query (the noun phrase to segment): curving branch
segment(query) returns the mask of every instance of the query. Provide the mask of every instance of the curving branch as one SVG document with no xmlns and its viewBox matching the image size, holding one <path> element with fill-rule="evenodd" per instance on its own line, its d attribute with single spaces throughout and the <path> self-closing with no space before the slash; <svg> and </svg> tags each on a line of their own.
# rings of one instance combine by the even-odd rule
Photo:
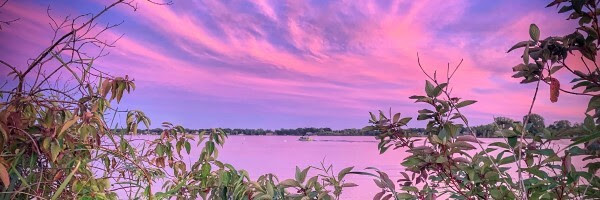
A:
<svg viewBox="0 0 600 200">
<path fill-rule="evenodd" d="M 0 30 L 3 30 L 2 25 L 8 26 L 17 21 L 21 19 L 19 18 L 14 18 L 16 19 L 6 20 L 0 20 Z M 1 4 L 0 2 L 0 8 L 4 7 L 7 4 L 8 0 L 4 0 Z"/>
</svg>

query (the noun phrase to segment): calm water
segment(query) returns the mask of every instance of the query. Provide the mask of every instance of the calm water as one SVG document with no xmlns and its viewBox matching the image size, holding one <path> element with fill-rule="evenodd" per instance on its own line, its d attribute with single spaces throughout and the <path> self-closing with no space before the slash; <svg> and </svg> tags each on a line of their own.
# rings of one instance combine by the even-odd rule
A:
<svg viewBox="0 0 600 200">
<path fill-rule="evenodd" d="M 252 178 L 256 178 L 262 174 L 274 173 L 282 180 L 294 177 L 296 164 L 301 168 L 311 165 L 318 167 L 323 160 L 326 164 L 332 164 L 336 172 L 346 167 L 354 166 L 356 170 L 361 170 L 367 167 L 375 167 L 388 173 L 392 179 L 398 177 L 398 172 L 403 169 L 400 164 L 403 156 L 401 151 L 391 151 L 381 156 L 378 151 L 376 139 L 370 136 L 317 136 L 311 137 L 316 141 L 298 141 L 298 136 L 231 136 L 220 153 L 220 159 L 237 167 L 245 169 L 249 172 Z M 360 186 L 352 188 L 346 188 L 341 199 L 372 199 L 380 190 L 368 176 L 348 175 L 346 179 Z"/>
<path fill-rule="evenodd" d="M 367 167 L 375 167 L 389 174 L 392 180 L 399 178 L 399 173 L 404 168 L 399 164 L 407 155 L 403 149 L 390 150 L 381 156 L 377 149 L 377 143 L 374 137 L 368 136 L 313 136 L 314 141 L 298 141 L 298 136 L 230 136 L 219 153 L 219 159 L 226 163 L 230 163 L 238 169 L 244 169 L 248 171 L 252 179 L 257 179 L 261 174 L 274 173 L 279 177 L 281 181 L 295 176 L 295 165 L 304 168 L 310 165 L 317 166 L 324 160 L 326 164 L 332 164 L 336 172 L 346 167 L 353 166 L 355 170 L 361 170 Z M 371 199 L 380 190 L 369 177 L 349 174 L 345 180 L 358 184 L 358 187 L 346 188 L 341 199 Z M 198 159 L 200 150 L 193 151 L 188 157 L 188 162 L 192 163 Z M 568 140 L 562 140 L 554 144 L 556 148 L 568 145 Z M 503 139 L 480 139 L 487 144 Z M 574 165 L 582 167 L 582 163 L 573 159 Z M 132 136 L 149 138 L 155 136 Z"/>
</svg>

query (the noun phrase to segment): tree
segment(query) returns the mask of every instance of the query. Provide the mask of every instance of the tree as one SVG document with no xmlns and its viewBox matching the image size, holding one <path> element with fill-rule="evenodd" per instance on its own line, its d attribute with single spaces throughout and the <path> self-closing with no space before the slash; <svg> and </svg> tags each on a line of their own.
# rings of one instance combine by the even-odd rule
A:
<svg viewBox="0 0 600 200">
<path fill-rule="evenodd" d="M 557 132 L 568 129 L 572 128 L 571 123 L 570 121 L 566 120 L 560 120 L 553 122 L 553 124 L 549 125 L 548 128 L 556 132 Z"/>
<path fill-rule="evenodd" d="M 514 122 L 515 121 L 511 119 L 506 117 L 495 117 L 494 119 L 494 123 L 501 129 L 506 129 L 511 128 Z"/>
<path fill-rule="evenodd" d="M 488 124 L 484 125 L 481 125 L 472 127 L 473 131 L 474 130 L 477 137 L 487 138 L 489 137 L 493 137 L 495 132 L 496 132 L 496 126 L 493 125 L 495 124 Z"/>
<path fill-rule="evenodd" d="M 530 127 L 527 130 L 533 135 L 535 135 L 543 133 L 544 130 L 546 126 L 545 127 L 544 119 L 542 116 L 534 113 L 530 114 L 523 117 L 523 122 L 527 122 L 525 124 L 526 127 Z"/>
</svg>

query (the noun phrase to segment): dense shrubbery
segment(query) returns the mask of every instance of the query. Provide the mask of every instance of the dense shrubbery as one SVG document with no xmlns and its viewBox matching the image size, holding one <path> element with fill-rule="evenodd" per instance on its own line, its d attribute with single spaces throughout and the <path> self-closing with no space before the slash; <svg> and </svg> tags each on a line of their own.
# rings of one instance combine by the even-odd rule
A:
<svg viewBox="0 0 600 200">
<path fill-rule="evenodd" d="M 508 51 L 524 48 L 523 63 L 512 68 L 523 83 L 537 83 L 536 95 L 541 82 L 550 85 L 551 102 L 559 101 L 560 92 L 591 97 L 584 123 L 574 130 L 568 122 L 559 121 L 546 128 L 541 117 L 532 114 L 532 108 L 524 117 L 525 124 L 502 118 L 496 118 L 493 124 L 481 128 L 484 135 L 494 134 L 505 138 L 504 142 L 496 142 L 484 147 L 476 137 L 477 128 L 471 127 L 460 109 L 476 102 L 454 97 L 448 89 L 455 70 L 448 70 L 445 81 L 431 75 L 426 83 L 424 95 L 409 97 L 420 103 L 427 104 L 431 108 L 420 110 L 417 120 L 427 120 L 426 137 L 414 137 L 402 128 L 412 119 L 385 113 L 372 114 L 367 131 L 376 131 L 381 153 L 398 148 L 408 149 L 410 156 L 404 158 L 402 164 L 406 169 L 400 180 L 392 180 L 385 172 L 369 167 L 366 172 L 356 171 L 351 167 L 336 171 L 324 164 L 316 167 L 297 168 L 294 179 L 280 180 L 270 173 L 252 181 L 247 172 L 218 160 L 219 149 L 225 145 L 227 135 L 220 129 L 205 130 L 194 136 L 180 126 L 164 123 L 159 137 L 148 141 L 129 140 L 125 133 L 137 134 L 139 124 L 150 125 L 150 121 L 141 110 L 120 111 L 113 104 L 119 102 L 125 94 L 135 90 L 135 85 L 129 77 L 114 77 L 95 68 L 94 61 L 105 55 L 104 49 L 113 45 L 96 38 L 104 29 L 94 28 L 96 18 L 117 5 L 135 6 L 131 2 L 119 0 L 111 4 L 96 15 L 85 15 L 54 22 L 53 27 L 57 34 L 51 45 L 23 69 L 0 60 L 2 65 L 10 69 L 8 76 L 15 78 L 14 88 L 1 91 L 3 101 L 0 105 L 0 140 L 2 144 L 0 163 L 1 198 L 8 199 L 116 199 L 118 194 L 122 198 L 147 199 L 338 199 L 344 188 L 357 186 L 343 180 L 350 174 L 372 176 L 381 191 L 374 199 L 432 199 L 444 195 L 458 199 L 545 199 L 600 198 L 600 180 L 597 176 L 600 132 L 600 70 L 595 63 L 598 47 L 597 1 L 573 0 L 556 0 L 549 5 L 562 6 L 559 12 L 571 12 L 569 19 L 578 19 L 580 25 L 574 33 L 561 37 L 540 38 L 540 30 L 532 24 L 529 31 L 531 39 L 517 44 Z M 559 72 L 567 72 L 576 76 L 572 90 L 563 90 L 554 74 Z M 578 71 L 564 62 L 571 52 L 580 53 L 587 72 Z M 552 142 L 564 137 L 573 137 L 572 145 L 561 149 L 551 149 Z M 571 161 L 576 156 L 592 161 L 583 170 L 574 166 Z M 201 152 L 198 160 L 188 165 L 182 158 L 193 150 Z M 123 128 L 112 123 L 117 113 L 124 113 L 128 116 Z M 96 48 L 96 57 L 81 51 Z M 69 74 L 69 78 L 57 77 L 57 71 Z M 517 177 L 511 177 L 509 170 L 516 170 Z M 310 169 L 316 172 L 316 176 L 308 177 Z M 534 94 L 531 106 L 537 101 Z"/>
<path fill-rule="evenodd" d="M 428 136 L 425 140 L 408 136 L 401 127 L 405 126 L 412 118 L 400 118 L 400 113 L 393 115 L 380 112 L 378 116 L 371 114 L 371 126 L 365 127 L 370 130 L 379 130 L 379 148 L 382 153 L 392 148 L 408 149 L 409 156 L 403 159 L 402 164 L 410 174 L 402 172 L 403 178 L 397 180 L 401 187 L 397 190 L 394 183 L 385 173 L 375 169 L 376 173 L 359 172 L 376 177 L 375 181 L 382 190 L 374 199 L 380 199 L 384 195 L 398 199 L 432 199 L 443 194 L 456 199 L 600 199 L 600 181 L 598 175 L 600 164 L 596 159 L 600 157 L 600 107 L 600 69 L 596 63 L 596 57 L 599 45 L 598 38 L 600 31 L 598 24 L 598 2 L 594 0 L 556 0 L 547 5 L 560 7 L 559 13 L 570 12 L 569 20 L 578 20 L 580 26 L 573 33 L 563 36 L 540 39 L 540 30 L 535 24 L 531 24 L 529 32 L 531 38 L 515 45 L 508 51 L 523 48 L 523 62 L 514 67 L 515 75 L 512 77 L 521 79 L 523 84 L 537 83 L 529 111 L 525 116 L 522 123 L 503 118 L 496 118 L 494 124 L 484 127 L 486 136 L 492 133 L 504 137 L 504 142 L 494 142 L 484 147 L 475 134 L 476 130 L 470 126 L 466 117 L 460 112 L 461 108 L 476 102 L 452 96 L 449 86 L 452 77 L 461 64 L 454 69 L 448 68 L 445 79 L 441 80 L 424 72 L 428 78 L 425 87 L 425 95 L 409 97 L 417 102 L 430 105 L 430 109 L 420 110 L 417 120 L 427 120 L 426 132 Z M 550 102 L 558 102 L 560 93 L 567 93 L 591 98 L 585 111 L 586 117 L 581 127 L 573 129 L 568 122 L 559 121 L 546 128 L 542 117 L 532 113 L 540 83 L 549 84 Z M 577 77 L 571 81 L 575 85 L 569 90 L 563 89 L 555 74 L 565 71 Z M 581 54 L 581 64 L 586 68 L 586 72 L 579 71 L 567 64 L 566 59 Z M 570 145 L 558 149 L 551 144 L 562 137 L 574 137 Z M 589 163 L 584 166 L 573 166 L 572 159 L 586 159 Z M 459 124 L 463 124 L 471 135 L 458 136 Z"/>
</svg>

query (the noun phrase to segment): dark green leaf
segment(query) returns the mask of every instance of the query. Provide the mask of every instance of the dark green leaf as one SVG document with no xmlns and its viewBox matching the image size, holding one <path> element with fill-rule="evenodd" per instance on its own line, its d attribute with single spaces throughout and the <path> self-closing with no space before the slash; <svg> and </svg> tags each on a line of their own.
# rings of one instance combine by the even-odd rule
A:
<svg viewBox="0 0 600 200">
<path fill-rule="evenodd" d="M 432 83 L 427 80 L 426 79 L 426 84 L 425 89 L 427 96 L 432 97 L 436 97 L 434 90 L 435 87 L 434 87 Z"/>
<path fill-rule="evenodd" d="M 534 42 L 537 42 L 539 39 L 540 35 L 540 31 L 536 24 L 531 24 L 529 29 L 529 33 L 531 38 Z"/>
<path fill-rule="evenodd" d="M 464 107 L 475 103 L 478 101 L 472 100 L 466 100 L 461 102 L 457 104 L 456 103 L 456 108 L 459 108 Z"/>
</svg>

